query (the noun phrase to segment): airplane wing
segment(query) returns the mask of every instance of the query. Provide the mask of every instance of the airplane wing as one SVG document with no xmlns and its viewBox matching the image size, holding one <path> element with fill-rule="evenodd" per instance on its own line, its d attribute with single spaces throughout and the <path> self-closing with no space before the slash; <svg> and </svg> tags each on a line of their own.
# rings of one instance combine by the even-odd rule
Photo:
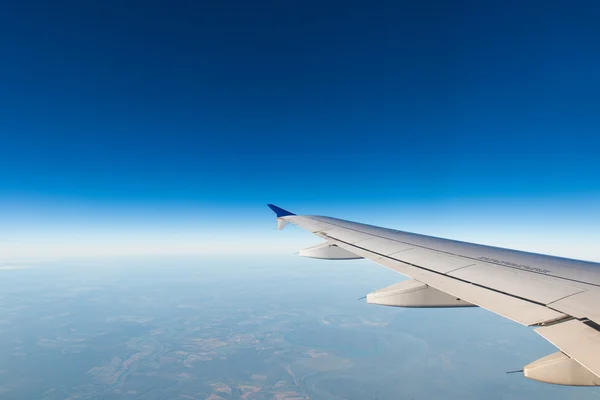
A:
<svg viewBox="0 0 600 400">
<path fill-rule="evenodd" d="M 279 230 L 292 223 L 324 239 L 321 244 L 299 251 L 301 256 L 333 260 L 366 258 L 411 278 L 367 295 L 367 302 L 374 304 L 404 307 L 457 307 L 478 306 L 524 325 L 534 327 L 536 332 L 561 350 L 525 366 L 522 371 L 526 377 L 547 383 L 576 386 L 600 386 L 600 264 L 450 240 L 384 228 L 323 216 L 297 215 L 276 206 L 268 204 L 277 216 L 277 226 Z"/>
</svg>

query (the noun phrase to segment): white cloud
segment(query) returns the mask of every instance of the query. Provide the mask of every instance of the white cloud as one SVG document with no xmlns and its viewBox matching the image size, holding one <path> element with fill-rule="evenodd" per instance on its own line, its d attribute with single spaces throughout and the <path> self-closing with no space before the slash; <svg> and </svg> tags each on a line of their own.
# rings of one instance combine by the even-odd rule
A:
<svg viewBox="0 0 600 400">
<path fill-rule="evenodd" d="M 159 232 L 117 232 L 113 235 L 103 234 L 68 234 L 54 235 L 49 233 L 14 236 L 10 240 L 0 241 L 0 262 L 17 265 L 27 260 L 35 261 L 69 257 L 142 256 L 181 255 L 259 255 L 292 254 L 300 249 L 318 243 L 320 239 L 298 229 L 289 229 L 284 233 L 272 229 L 262 232 L 258 229 L 243 231 L 233 228 L 231 232 L 217 231 L 209 232 L 205 229 L 197 233 L 185 232 L 173 234 Z"/>
<path fill-rule="evenodd" d="M 14 270 L 27 269 L 31 268 L 30 266 L 18 265 L 0 265 L 0 270 Z"/>
</svg>

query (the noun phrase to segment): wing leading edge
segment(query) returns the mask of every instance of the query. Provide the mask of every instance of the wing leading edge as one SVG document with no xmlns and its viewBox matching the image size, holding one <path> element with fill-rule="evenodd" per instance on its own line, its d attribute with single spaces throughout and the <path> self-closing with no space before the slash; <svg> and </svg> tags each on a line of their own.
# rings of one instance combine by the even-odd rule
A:
<svg viewBox="0 0 600 400">
<path fill-rule="evenodd" d="M 279 230 L 290 222 L 326 240 L 321 244 L 301 251 L 299 255 L 324 259 L 346 259 L 365 258 L 412 278 L 412 280 L 381 289 L 367 296 L 367 302 L 374 304 L 404 307 L 452 307 L 479 306 L 523 325 L 536 327 L 536 332 L 562 350 L 523 367 L 524 376 L 547 383 L 577 386 L 600 386 L 600 313 L 595 306 L 600 298 L 600 264 L 499 248 L 404 232 L 323 216 L 297 215 L 274 205 L 268 204 L 277 216 Z"/>
</svg>

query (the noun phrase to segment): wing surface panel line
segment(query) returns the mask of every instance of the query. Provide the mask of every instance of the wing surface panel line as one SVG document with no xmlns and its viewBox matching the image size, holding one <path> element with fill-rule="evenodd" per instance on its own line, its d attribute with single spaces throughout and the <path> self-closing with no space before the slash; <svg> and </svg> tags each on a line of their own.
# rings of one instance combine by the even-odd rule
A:
<svg viewBox="0 0 600 400">
<path fill-rule="evenodd" d="M 446 279 L 450 277 L 436 271 L 431 271 L 425 268 L 418 266 L 386 256 L 382 256 L 377 253 L 370 251 L 361 249 L 357 246 L 353 246 L 338 240 L 338 245 L 352 251 L 359 250 L 361 255 L 366 258 L 379 264 L 385 267 L 400 273 L 407 277 L 419 280 L 439 290 L 445 291 L 461 298 L 467 298 L 459 293 L 451 292 L 439 287 L 428 280 L 420 278 L 409 272 L 401 271 L 386 264 L 383 260 L 387 260 L 394 263 L 397 263 L 416 270 L 431 273 L 436 276 L 443 277 L 444 281 L 451 280 L 474 287 L 489 292 L 536 307 L 540 307 L 555 314 L 553 318 L 542 319 L 535 322 L 530 321 L 526 322 L 529 317 L 524 319 L 515 315 L 509 314 L 504 311 L 489 306 L 489 304 L 483 304 L 476 301 L 470 301 L 474 304 L 526 326 L 545 326 L 555 321 L 562 320 L 566 317 L 570 317 L 560 312 L 533 301 L 482 286 L 458 279 Z"/>
<path fill-rule="evenodd" d="M 482 285 L 449 275 L 421 266 L 414 264 L 375 252 L 371 250 L 334 238 L 334 240 L 344 244 L 351 247 L 355 247 L 366 252 L 371 253 L 380 257 L 381 258 L 385 258 L 421 269 L 439 275 L 443 276 L 444 278 L 448 278 L 475 286 L 483 288 L 494 292 L 525 301 L 545 307 L 548 305 L 536 301 L 518 296 L 502 291 Z"/>
<path fill-rule="evenodd" d="M 585 291 L 570 294 L 558 299 L 554 300 L 550 303 L 547 304 L 547 306 L 549 306 L 551 308 L 550 306 L 555 303 L 563 300 L 570 297 L 587 292 L 587 290 L 583 290 Z M 558 311 L 561 312 L 563 311 Z"/>
<path fill-rule="evenodd" d="M 407 248 L 409 249 L 405 249 L 397 251 L 388 255 L 389 256 L 391 257 L 392 256 L 396 254 L 409 251 L 415 249 L 413 248 Z M 401 243 L 403 242 L 399 242 L 397 243 Z"/>
<path fill-rule="evenodd" d="M 449 274 L 456 271 L 460 270 L 464 268 L 473 267 L 471 266 L 479 265 L 475 263 L 464 266 L 460 267 L 459 267 L 455 269 L 445 272 L 445 274 Z"/>
<path fill-rule="evenodd" d="M 436 252 L 472 260 L 506 268 L 510 268 L 515 270 L 534 274 L 568 281 L 593 286 L 600 287 L 600 284 L 597 284 L 559 276 L 525 269 L 518 268 L 503 264 L 491 261 L 483 260 L 467 256 L 433 248 L 386 237 L 371 233 L 369 233 L 355 229 L 331 223 L 333 225 L 343 229 L 346 229 L 365 234 L 365 233 L 382 239 L 390 240 L 395 242 L 413 246 Z M 317 221 L 324 222 L 314 218 L 306 216 L 306 218 L 312 219 Z M 435 239 L 449 240 L 450 239 L 436 238 Z M 330 237 L 333 239 L 338 240 L 336 237 Z M 329 237 L 326 233 L 322 233 Z M 463 242 L 467 244 L 471 243 Z M 371 251 L 366 249 L 364 250 Z"/>
</svg>

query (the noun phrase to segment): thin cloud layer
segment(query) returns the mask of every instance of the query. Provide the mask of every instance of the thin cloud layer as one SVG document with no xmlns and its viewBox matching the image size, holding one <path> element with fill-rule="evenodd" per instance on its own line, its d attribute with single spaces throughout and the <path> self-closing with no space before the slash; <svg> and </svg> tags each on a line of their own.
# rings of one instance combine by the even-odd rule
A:
<svg viewBox="0 0 600 400">
<path fill-rule="evenodd" d="M 31 268 L 30 266 L 20 265 L 0 265 L 0 270 L 16 270 L 27 269 Z"/>
</svg>

